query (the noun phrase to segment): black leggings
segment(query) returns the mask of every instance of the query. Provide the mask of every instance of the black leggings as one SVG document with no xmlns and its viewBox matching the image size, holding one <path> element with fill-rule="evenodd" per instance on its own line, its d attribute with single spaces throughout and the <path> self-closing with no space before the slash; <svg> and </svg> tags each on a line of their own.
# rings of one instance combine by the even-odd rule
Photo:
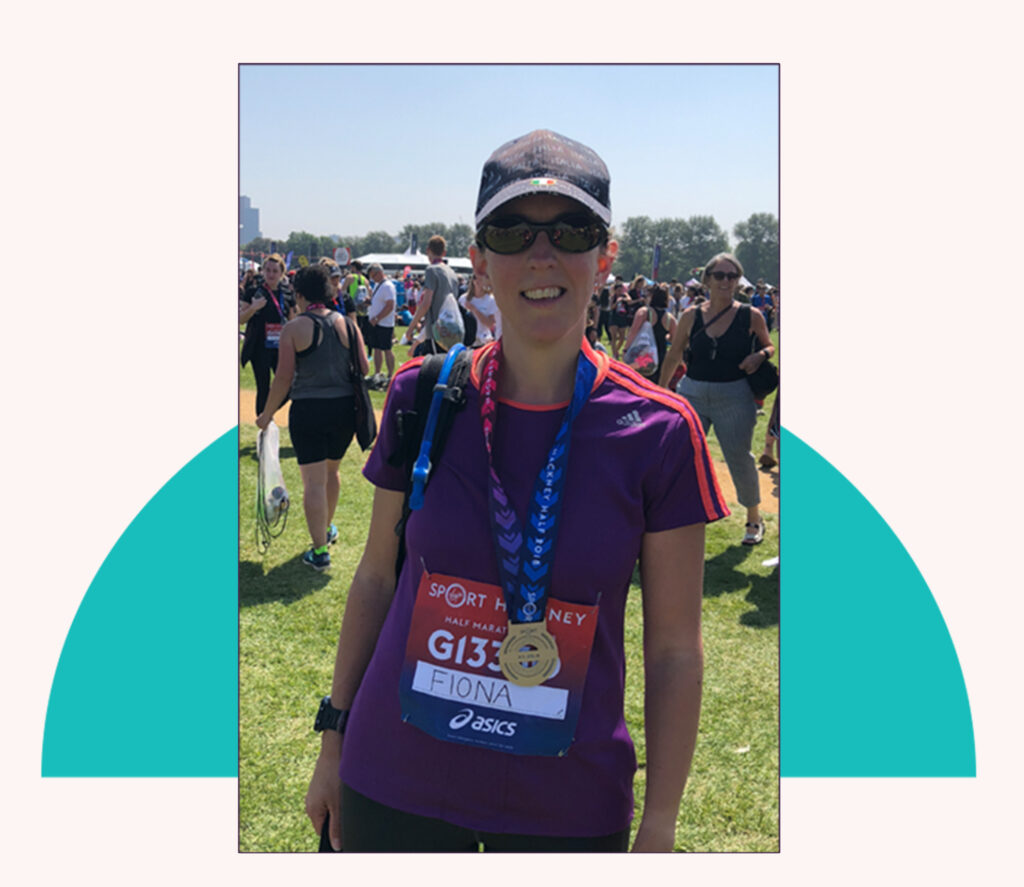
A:
<svg viewBox="0 0 1024 887">
<path fill-rule="evenodd" d="M 519 835 L 481 832 L 453 825 L 441 820 L 406 813 L 373 801 L 343 784 L 342 801 L 344 848 L 346 852 L 480 852 L 568 852 L 625 852 L 628 848 L 630 829 L 600 837 L 560 837 Z"/>
<path fill-rule="evenodd" d="M 258 347 L 253 354 L 251 362 L 257 389 L 255 408 L 257 415 L 261 414 L 267 401 L 272 382 L 272 371 L 276 373 L 279 349 L 273 348 Z"/>
</svg>

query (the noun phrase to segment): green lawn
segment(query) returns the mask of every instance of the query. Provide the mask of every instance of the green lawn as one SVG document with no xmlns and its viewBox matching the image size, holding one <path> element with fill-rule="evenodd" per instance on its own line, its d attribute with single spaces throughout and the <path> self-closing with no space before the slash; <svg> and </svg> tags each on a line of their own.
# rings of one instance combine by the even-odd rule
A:
<svg viewBox="0 0 1024 887">
<path fill-rule="evenodd" d="M 304 814 L 303 799 L 320 742 L 310 729 L 318 698 L 329 689 L 335 649 L 346 593 L 364 544 L 373 490 L 359 473 L 366 456 L 353 444 L 342 464 L 340 539 L 332 549 L 332 570 L 318 574 L 299 562 L 309 542 L 301 509 L 301 484 L 286 428 L 281 431 L 281 458 L 287 486 L 295 499 L 286 530 L 261 558 L 255 545 L 254 508 L 256 478 L 255 425 L 240 428 L 240 849 L 248 851 L 315 851 L 317 840 Z M 675 849 L 691 851 L 778 851 L 778 699 L 779 573 L 760 562 L 778 554 L 778 522 L 765 512 L 768 528 L 764 544 L 750 550 L 738 544 L 743 532 L 743 510 L 731 501 L 733 515 L 708 527 L 704 606 L 705 686 L 697 749 L 677 824 Z M 636 779 L 637 812 L 642 801 L 645 754 L 643 724 L 642 616 L 639 586 L 635 575 L 626 611 L 627 666 L 626 715 L 641 766 Z M 759 453 L 774 395 L 770 396 L 760 417 L 752 448 Z M 255 388 L 248 368 L 240 375 L 242 388 Z M 395 348 L 398 364 L 405 360 L 407 348 Z M 376 406 L 382 406 L 383 393 L 373 393 Z M 710 442 L 713 454 L 719 456 L 713 434 Z"/>
</svg>

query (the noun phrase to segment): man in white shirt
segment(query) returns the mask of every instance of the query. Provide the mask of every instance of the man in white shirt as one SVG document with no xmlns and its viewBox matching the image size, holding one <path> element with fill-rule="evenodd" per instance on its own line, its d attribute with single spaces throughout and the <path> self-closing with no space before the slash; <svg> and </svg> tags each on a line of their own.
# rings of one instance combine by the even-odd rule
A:
<svg viewBox="0 0 1024 887">
<path fill-rule="evenodd" d="M 386 388 L 394 371 L 394 356 L 392 350 L 397 298 L 394 283 L 385 276 L 381 265 L 375 263 L 369 267 L 369 277 L 374 286 L 367 317 L 370 334 L 366 345 L 372 350 L 375 374 L 371 382 L 372 386 L 378 388 Z M 387 377 L 382 376 L 380 372 L 382 355 L 387 365 Z"/>
</svg>

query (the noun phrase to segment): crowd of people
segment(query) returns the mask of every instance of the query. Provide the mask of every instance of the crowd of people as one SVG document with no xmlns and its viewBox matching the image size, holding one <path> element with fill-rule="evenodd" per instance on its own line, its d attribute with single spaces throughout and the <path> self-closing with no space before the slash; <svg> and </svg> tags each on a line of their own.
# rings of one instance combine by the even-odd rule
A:
<svg viewBox="0 0 1024 887">
<path fill-rule="evenodd" d="M 647 784 L 634 851 L 668 851 L 697 733 L 702 665 L 700 629 L 705 525 L 728 515 L 704 436 L 714 429 L 746 516 L 746 546 L 764 539 L 756 464 L 750 450 L 758 406 L 745 378 L 774 354 L 769 330 L 778 324 L 778 289 L 760 281 L 742 293 L 743 266 L 728 252 L 711 257 L 696 280 L 662 282 L 615 277 L 608 169 L 590 147 L 541 129 L 499 147 L 484 164 L 477 203 L 471 275 L 462 280 L 445 262 L 445 239 L 430 238 L 426 272 L 388 276 L 380 265 L 340 267 L 329 258 L 290 274 L 277 254 L 240 282 L 239 319 L 246 324 L 241 358 L 254 364 L 260 429 L 290 396 L 289 428 L 300 466 L 311 547 L 303 559 L 316 570 L 328 566 L 338 494 L 338 464 L 352 438 L 351 372 L 375 370 L 374 383 L 389 388 L 378 439 L 362 472 L 376 488 L 365 548 L 349 589 L 330 691 L 315 716 L 322 743 L 305 806 L 324 849 L 367 851 L 615 851 L 628 849 L 636 759 L 623 717 L 624 606 L 635 564 L 640 561 L 645 624 Z M 395 364 L 393 347 L 396 322 L 413 359 L 459 349 L 446 339 L 455 304 L 461 343 L 470 350 L 470 380 L 420 509 L 408 513 L 401 449 L 422 359 Z M 641 375 L 622 361 L 649 324 L 658 372 Z M 593 522 L 606 529 L 600 557 L 593 556 Z M 406 555 L 396 575 L 401 531 Z"/>
<path fill-rule="evenodd" d="M 594 287 L 586 312 L 585 337 L 594 349 L 608 353 L 617 360 L 625 356 L 646 322 L 650 322 L 656 349 L 657 383 L 688 398 L 700 415 L 705 434 L 714 426 L 741 505 L 747 510 L 745 545 L 762 541 L 765 527 L 759 513 L 760 494 L 751 441 L 761 403 L 748 397 L 745 384 L 722 387 L 719 383 L 741 383 L 758 358 L 748 359 L 750 334 L 758 339 L 765 360 L 774 352 L 769 333 L 779 325 L 780 289 L 760 279 L 746 286 L 743 268 L 736 256 L 723 252 L 709 260 L 698 280 L 659 282 L 639 275 L 627 282 L 620 274 Z M 396 343 L 409 346 L 412 358 L 443 351 L 432 332 L 447 294 L 457 296 L 465 331 L 462 342 L 475 349 L 501 338 L 501 314 L 488 281 L 458 275 L 444 262 L 447 244 L 442 236 L 432 237 L 427 246 L 428 268 L 421 276 L 408 271 L 387 274 L 378 263 L 365 268 L 357 259 L 344 268 L 328 257 L 318 261 L 328 271 L 332 287 L 325 304 L 335 312 L 356 317 L 365 358 L 374 364 L 369 387 L 386 390 L 395 371 L 395 325 L 407 327 Z M 296 314 L 296 303 L 291 281 L 297 271 L 285 272 L 283 259 L 276 253 L 265 258 L 260 274 L 248 268 L 240 279 L 239 319 L 246 324 L 241 361 L 251 360 L 257 386 L 256 409 L 262 413 L 280 351 L 278 343 L 282 326 Z M 777 466 L 778 419 L 776 407 L 758 464 L 767 471 Z M 720 357 L 702 346 L 720 340 L 724 349 Z M 719 263 L 730 276 L 714 279 Z M 730 389 L 736 398 L 723 398 Z"/>
</svg>

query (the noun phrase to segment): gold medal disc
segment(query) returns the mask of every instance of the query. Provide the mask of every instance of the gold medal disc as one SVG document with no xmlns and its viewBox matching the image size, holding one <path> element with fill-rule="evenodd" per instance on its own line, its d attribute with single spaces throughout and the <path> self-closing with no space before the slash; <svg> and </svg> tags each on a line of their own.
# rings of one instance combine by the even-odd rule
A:
<svg viewBox="0 0 1024 887">
<path fill-rule="evenodd" d="M 498 660 L 502 672 L 508 680 L 520 686 L 534 686 L 543 682 L 552 675 L 558 662 L 558 652 L 556 640 L 546 629 L 543 624 L 539 623 L 509 623 L 506 637 L 499 651 Z"/>
</svg>

